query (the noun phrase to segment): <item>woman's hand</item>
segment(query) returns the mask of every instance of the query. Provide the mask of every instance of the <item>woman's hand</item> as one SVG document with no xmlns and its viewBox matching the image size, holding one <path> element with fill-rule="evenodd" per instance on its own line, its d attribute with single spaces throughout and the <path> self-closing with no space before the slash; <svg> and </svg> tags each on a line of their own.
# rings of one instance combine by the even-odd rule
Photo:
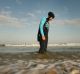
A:
<svg viewBox="0 0 80 74">
<path fill-rule="evenodd" d="M 45 36 L 42 36 L 42 40 L 45 40 Z"/>
</svg>

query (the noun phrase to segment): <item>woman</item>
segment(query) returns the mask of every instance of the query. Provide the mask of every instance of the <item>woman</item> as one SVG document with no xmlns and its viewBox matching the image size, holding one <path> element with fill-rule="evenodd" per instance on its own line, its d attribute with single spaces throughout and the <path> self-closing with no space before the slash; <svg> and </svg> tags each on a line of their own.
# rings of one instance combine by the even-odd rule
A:
<svg viewBox="0 0 80 74">
<path fill-rule="evenodd" d="M 48 17 L 46 19 L 45 17 L 43 18 L 42 19 L 40 22 L 37 36 L 37 39 L 40 45 L 39 52 L 40 53 L 45 53 L 47 50 L 48 38 L 49 24 L 50 26 L 49 22 L 53 19 L 55 18 L 53 17 L 55 17 L 53 12 L 49 12 L 48 15 Z"/>
</svg>

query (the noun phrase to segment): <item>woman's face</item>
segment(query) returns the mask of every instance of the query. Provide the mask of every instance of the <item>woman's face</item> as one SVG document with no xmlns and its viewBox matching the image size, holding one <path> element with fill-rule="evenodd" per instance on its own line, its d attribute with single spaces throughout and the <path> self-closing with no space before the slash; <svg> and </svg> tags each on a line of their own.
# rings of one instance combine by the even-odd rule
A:
<svg viewBox="0 0 80 74">
<path fill-rule="evenodd" d="M 54 18 L 50 17 L 49 20 L 50 21 Z"/>
</svg>

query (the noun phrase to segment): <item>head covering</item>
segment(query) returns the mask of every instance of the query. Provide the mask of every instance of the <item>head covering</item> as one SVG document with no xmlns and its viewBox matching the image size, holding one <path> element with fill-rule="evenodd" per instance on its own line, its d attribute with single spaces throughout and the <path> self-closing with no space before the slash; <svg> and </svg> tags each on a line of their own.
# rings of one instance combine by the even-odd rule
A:
<svg viewBox="0 0 80 74">
<path fill-rule="evenodd" d="M 54 18 L 55 16 L 53 12 L 48 12 L 48 16 Z"/>
</svg>

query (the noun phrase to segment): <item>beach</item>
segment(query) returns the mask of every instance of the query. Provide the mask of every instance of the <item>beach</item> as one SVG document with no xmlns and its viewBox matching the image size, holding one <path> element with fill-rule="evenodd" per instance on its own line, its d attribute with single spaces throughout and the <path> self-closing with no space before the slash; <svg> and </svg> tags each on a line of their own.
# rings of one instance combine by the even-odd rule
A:
<svg viewBox="0 0 80 74">
<path fill-rule="evenodd" d="M 35 51 L 33 52 L 27 52 L 11 53 L 10 52 L 4 53 L 0 52 L 0 74 L 80 74 L 80 52 L 54 52 L 48 51 L 48 52 L 44 54 L 40 54 Z"/>
</svg>

